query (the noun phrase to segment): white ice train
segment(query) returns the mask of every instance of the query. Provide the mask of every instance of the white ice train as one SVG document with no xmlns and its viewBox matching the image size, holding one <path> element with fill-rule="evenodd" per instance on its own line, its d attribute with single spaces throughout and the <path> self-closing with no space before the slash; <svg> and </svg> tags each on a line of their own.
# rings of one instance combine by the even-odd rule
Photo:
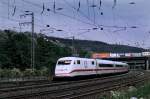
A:
<svg viewBox="0 0 150 99">
<path fill-rule="evenodd" d="M 84 76 L 101 74 L 105 74 L 122 73 L 130 71 L 128 69 L 128 64 L 120 62 L 114 61 L 105 60 L 99 59 L 90 59 L 86 58 L 72 57 L 62 57 L 64 58 L 60 58 L 57 62 L 55 70 L 55 77 L 69 77 Z"/>
</svg>

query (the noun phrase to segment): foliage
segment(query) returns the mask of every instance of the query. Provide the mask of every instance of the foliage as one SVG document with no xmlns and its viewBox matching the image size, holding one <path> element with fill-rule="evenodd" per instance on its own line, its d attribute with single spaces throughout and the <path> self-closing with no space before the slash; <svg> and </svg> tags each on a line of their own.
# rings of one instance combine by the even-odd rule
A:
<svg viewBox="0 0 150 99">
<path fill-rule="evenodd" d="M 128 87 L 130 88 L 126 91 L 111 91 L 112 97 L 112 99 L 149 99 L 150 97 L 150 83 L 147 83 L 141 87 L 137 88 L 133 87 Z"/>
<path fill-rule="evenodd" d="M 49 71 L 48 68 L 45 67 L 40 70 L 42 71 L 40 71 L 42 76 L 48 76 L 49 75 Z"/>
<path fill-rule="evenodd" d="M 146 51 L 146 50 L 142 48 L 134 47 L 126 45 L 116 44 L 110 44 L 99 41 L 93 41 L 85 40 L 81 40 L 75 39 L 74 42 L 74 46 L 78 52 L 78 54 L 80 50 L 85 50 L 83 51 L 92 52 L 90 51 L 95 52 L 107 52 L 120 53 L 124 53 L 131 52 L 129 53 L 134 52 L 139 52 Z M 67 46 L 71 46 L 72 44 L 72 40 L 70 39 L 57 38 L 53 37 L 49 37 L 47 38 L 51 39 L 55 41 L 56 40 L 62 43 Z"/>
<path fill-rule="evenodd" d="M 1 75 L 0 73 L 1 78 L 11 78 L 12 74 L 11 76 L 11 70 L 9 69 L 4 69 L 0 71 Z"/>
<path fill-rule="evenodd" d="M 26 77 L 35 76 L 35 71 L 34 71 L 31 69 L 26 69 L 23 73 L 24 75 L 22 76 Z"/>
<path fill-rule="evenodd" d="M 3 71 L 0 67 L 0 76 L 1 78 L 2 74 Z"/>
<path fill-rule="evenodd" d="M 18 78 L 22 76 L 23 76 L 23 75 L 19 69 L 15 68 L 14 68 L 10 71 L 11 73 L 11 77 L 13 78 L 17 77 Z"/>
<path fill-rule="evenodd" d="M 7 30 L 1 31 L 0 29 L 0 68 L 5 69 L 11 69 L 16 68 L 21 70 L 22 71 L 31 68 L 31 36 L 29 32 L 19 33 L 18 33 L 14 31 Z M 42 34 L 34 34 L 35 54 L 35 69 L 40 70 L 44 68 L 46 68 L 48 69 L 48 73 L 42 75 L 52 75 L 54 72 L 56 62 L 60 57 L 71 56 L 71 48 L 70 48 L 72 40 L 66 39 L 54 38 L 46 36 Z M 104 52 L 116 50 L 116 51 L 120 50 L 120 47 L 122 48 L 127 50 L 130 51 L 133 49 L 134 49 L 138 51 L 144 50 L 142 49 L 124 46 L 122 46 L 119 47 L 114 45 L 110 45 L 102 42 L 92 41 L 87 41 L 75 40 L 74 42 L 74 46 L 79 54 L 80 57 L 90 57 L 92 52 L 95 51 L 100 52 Z M 41 72 L 37 71 L 36 72 L 34 75 L 37 75 Z M 20 72 L 15 69 L 13 72 L 19 73 Z M 3 75 L 4 73 L 3 72 L 1 73 L 4 77 L 5 76 L 10 74 Z"/>
<path fill-rule="evenodd" d="M 42 76 L 47 77 L 49 77 L 49 69 L 45 67 L 40 70 L 34 69 L 35 70 L 29 69 L 25 69 L 24 71 L 20 71 L 20 70 L 16 68 L 10 69 L 1 69 L 0 67 L 0 78 L 7 78 L 5 79 L 14 78 L 20 78 L 24 77 L 22 78 L 27 77 L 42 77 L 40 76 L 44 77 Z"/>
<path fill-rule="evenodd" d="M 6 30 L 2 31 L 0 31 L 0 68 L 7 69 L 17 68 L 23 71 L 31 67 L 31 38 L 30 33 L 26 32 L 22 33 L 18 33 L 14 31 Z M 61 57 L 68 56 L 72 55 L 71 54 L 71 49 L 70 51 L 69 47 L 62 47 L 51 42 L 51 40 L 45 39 L 47 38 L 43 35 L 39 34 L 34 34 L 35 38 L 34 37 L 35 49 L 35 69 L 41 69 L 44 67 L 48 68 L 50 73 L 53 74 L 53 73 L 57 59 Z M 36 74 L 38 74 L 37 72 Z"/>
<path fill-rule="evenodd" d="M 30 54 L 29 47 L 30 43 L 30 39 L 24 34 L 18 34 L 12 31 L 5 30 L 7 31 L 4 31 L 3 35 L 1 34 L 2 36 L 0 38 L 1 38 L 0 45 L 1 45 L 0 50 L 0 57 L 1 57 L 0 61 L 1 65 L 0 64 L 1 68 L 15 68 L 13 67 L 23 69 L 26 67 L 27 68 L 30 64 L 30 57 L 29 59 Z M 2 38 L 3 36 L 3 40 Z"/>
</svg>

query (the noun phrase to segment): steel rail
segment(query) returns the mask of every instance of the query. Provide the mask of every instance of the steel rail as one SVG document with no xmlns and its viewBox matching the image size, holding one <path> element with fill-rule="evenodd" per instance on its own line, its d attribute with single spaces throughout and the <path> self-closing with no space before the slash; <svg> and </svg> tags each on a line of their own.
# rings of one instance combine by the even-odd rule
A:
<svg viewBox="0 0 150 99">
<path fill-rule="evenodd" d="M 49 83 L 47 84 L 43 83 L 40 85 L 35 85 L 37 84 L 33 85 L 35 84 L 32 85 L 20 86 L 13 87 L 3 88 L 0 89 L 0 93 L 4 92 L 15 91 L 20 90 L 24 90 L 32 88 L 39 88 L 44 87 L 48 86 L 46 87 L 50 86 L 63 85 L 70 83 L 70 84 L 73 83 L 83 82 L 97 80 L 101 80 L 113 77 L 119 77 L 124 75 L 128 75 L 126 74 L 121 74 L 123 75 L 109 76 L 110 77 L 97 78 L 85 80 L 76 81 L 62 82 L 55 82 Z M 128 73 L 129 74 L 132 72 Z"/>
<path fill-rule="evenodd" d="M 9 88 L 15 87 L 19 87 L 29 85 L 41 83 L 47 82 L 51 82 L 51 80 L 47 79 L 40 79 L 39 77 L 39 79 L 25 80 L 11 81 L 1 81 L 0 84 L 0 89 Z"/>
<path fill-rule="evenodd" d="M 77 81 L 77 84 L 76 85 L 72 85 L 75 84 L 76 80 L 74 83 L 74 81 L 70 83 L 68 82 L 63 83 L 68 86 L 63 87 L 65 86 L 63 85 L 58 83 L 54 84 L 50 84 L 54 86 L 60 86 L 58 87 L 60 88 L 57 87 L 55 90 L 55 88 L 52 90 L 45 91 L 41 90 L 40 92 L 38 89 L 38 92 L 34 91 L 36 92 L 30 91 L 29 92 L 25 94 L 26 93 L 18 95 L 14 96 L 16 95 L 12 96 L 7 96 L 2 98 L 5 98 L 10 99 L 8 98 L 13 99 L 13 96 L 15 98 L 20 97 L 18 98 L 23 97 L 28 97 L 35 96 L 39 95 L 37 96 L 45 94 L 49 94 L 53 92 L 54 93 L 61 92 L 62 89 L 64 92 L 64 89 L 69 90 L 71 90 L 68 88 L 73 88 L 71 89 L 75 88 L 74 89 L 85 86 L 87 87 L 87 85 L 94 83 L 96 84 L 96 79 L 95 80 L 91 79 L 89 80 Z M 102 82 L 100 83 L 105 83 L 109 81 L 111 81 L 112 78 L 116 79 L 117 81 L 119 79 L 119 77 L 123 78 L 121 77 L 123 76 L 118 76 L 118 78 L 117 80 L 117 76 L 113 77 L 106 77 L 101 79 L 102 80 L 98 79 L 100 80 L 97 79 L 97 80 L 101 82 L 98 83 Z M 85 82 L 87 82 L 90 81 L 90 83 L 85 84 Z M 138 75 L 140 74 L 136 73 L 138 74 L 131 77 L 134 77 Z M 44 87 L 48 87 L 49 86 L 44 86 Z M 103 80 L 106 79 L 105 81 Z M 40 87 L 39 85 L 38 87 Z M 92 81 L 94 82 L 91 82 Z M 41 86 L 43 87 L 42 85 Z M 72 86 L 69 86 L 70 85 Z"/>
</svg>

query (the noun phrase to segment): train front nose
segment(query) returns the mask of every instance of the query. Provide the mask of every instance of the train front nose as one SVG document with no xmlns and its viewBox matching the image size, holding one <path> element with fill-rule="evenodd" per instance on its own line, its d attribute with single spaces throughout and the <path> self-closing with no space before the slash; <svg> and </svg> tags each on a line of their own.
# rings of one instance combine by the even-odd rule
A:
<svg viewBox="0 0 150 99">
<path fill-rule="evenodd" d="M 57 77 L 60 77 L 63 76 L 61 77 L 65 76 L 69 76 L 69 71 L 70 73 L 68 66 L 62 65 L 64 66 L 56 66 L 55 73 L 56 78 Z"/>
<path fill-rule="evenodd" d="M 56 65 L 55 74 L 55 76 L 60 77 L 69 76 L 71 64 L 72 62 L 72 60 L 61 59 L 63 60 L 59 60 Z"/>
</svg>

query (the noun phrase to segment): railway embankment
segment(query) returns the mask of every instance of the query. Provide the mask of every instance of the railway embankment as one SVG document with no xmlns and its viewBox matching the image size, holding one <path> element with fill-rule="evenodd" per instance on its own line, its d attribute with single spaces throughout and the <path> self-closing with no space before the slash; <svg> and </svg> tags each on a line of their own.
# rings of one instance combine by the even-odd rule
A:
<svg viewBox="0 0 150 99">
<path fill-rule="evenodd" d="M 126 89 L 117 91 L 111 91 L 111 95 L 112 99 L 150 99 L 150 80 L 148 83 L 147 81 L 144 85 L 136 87 L 135 86 L 131 86 Z M 107 98 L 106 96 L 105 98 Z"/>
<path fill-rule="evenodd" d="M 128 86 L 124 88 L 122 88 L 118 90 L 114 90 L 110 91 L 109 97 L 108 95 L 104 95 L 99 98 L 110 99 L 110 98 L 113 99 L 150 99 L 150 79 L 146 79 L 143 83 L 132 86 Z M 147 70 L 148 76 L 150 72 L 148 71 Z"/>
<path fill-rule="evenodd" d="M 0 90 L 0 99 L 67 99 L 98 99 L 105 94 L 110 94 L 107 96 L 111 96 L 110 93 L 110 92 L 118 90 L 124 89 L 130 86 L 140 86 L 144 84 L 149 78 L 149 73 L 142 72 L 138 72 L 134 71 L 135 72 L 130 72 L 126 74 L 118 75 L 113 76 L 105 77 L 90 79 L 74 81 L 56 82 L 48 83 L 43 83 L 35 85 L 22 86 L 18 86 L 13 88 L 5 88 Z"/>
</svg>

